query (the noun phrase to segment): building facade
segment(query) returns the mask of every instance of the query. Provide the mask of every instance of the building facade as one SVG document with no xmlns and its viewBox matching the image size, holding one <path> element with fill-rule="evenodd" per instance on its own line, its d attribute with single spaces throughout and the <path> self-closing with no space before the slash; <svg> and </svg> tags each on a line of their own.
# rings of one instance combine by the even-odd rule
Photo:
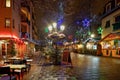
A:
<svg viewBox="0 0 120 80">
<path fill-rule="evenodd" d="M 110 0 L 105 6 L 104 10 L 104 14 L 102 18 L 102 26 L 103 30 L 102 37 L 103 38 L 107 35 L 112 32 L 120 32 L 120 27 L 117 25 L 120 25 L 120 0 Z"/>
<path fill-rule="evenodd" d="M 32 20 L 33 22 L 32 18 L 33 19 L 32 15 L 33 11 L 32 13 L 33 8 L 32 8 L 33 6 L 31 1 L 25 0 L 1 0 L 0 3 L 0 29 L 1 27 L 0 32 L 0 56 L 7 55 L 7 56 L 12 55 L 16 55 L 14 54 L 21 56 L 22 56 L 30 50 L 28 49 L 34 48 L 35 42 L 33 39 L 34 34 L 35 35 L 37 36 L 38 35 L 32 32 L 36 30 L 34 28 L 33 30 Z"/>
<path fill-rule="evenodd" d="M 102 26 L 103 30 L 101 43 L 102 45 L 102 49 L 104 49 L 103 53 L 105 53 L 103 54 L 109 56 L 111 55 L 115 57 L 115 56 L 119 57 L 118 56 L 120 57 L 120 55 L 116 55 L 119 54 L 120 54 L 120 49 L 119 51 L 120 45 L 120 0 L 109 0 L 108 4 L 107 2 L 104 8 L 104 13 L 102 17 Z"/>
</svg>

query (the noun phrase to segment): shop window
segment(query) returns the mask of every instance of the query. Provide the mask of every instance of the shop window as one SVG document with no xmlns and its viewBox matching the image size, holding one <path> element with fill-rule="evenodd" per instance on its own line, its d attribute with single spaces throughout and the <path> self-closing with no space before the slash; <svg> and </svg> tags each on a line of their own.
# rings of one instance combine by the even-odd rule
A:
<svg viewBox="0 0 120 80">
<path fill-rule="evenodd" d="M 107 21 L 106 22 L 105 28 L 109 28 L 110 26 L 110 21 L 111 20 Z"/>
<path fill-rule="evenodd" d="M 8 28 L 10 27 L 10 18 L 6 18 L 5 21 L 5 27 Z"/>
<path fill-rule="evenodd" d="M 6 7 L 11 7 L 11 0 L 6 0 Z"/>
</svg>

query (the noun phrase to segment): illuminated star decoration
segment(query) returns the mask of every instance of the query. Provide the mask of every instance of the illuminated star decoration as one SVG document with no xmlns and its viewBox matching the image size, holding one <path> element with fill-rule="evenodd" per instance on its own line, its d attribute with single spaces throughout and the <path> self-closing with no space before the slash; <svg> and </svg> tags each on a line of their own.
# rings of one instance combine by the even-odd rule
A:
<svg viewBox="0 0 120 80">
<path fill-rule="evenodd" d="M 98 34 L 102 34 L 103 30 L 102 27 L 98 27 L 97 32 L 98 30 Z"/>
<path fill-rule="evenodd" d="M 48 33 L 49 31 L 47 27 L 45 29 L 45 33 Z"/>
<path fill-rule="evenodd" d="M 90 20 L 86 19 L 85 18 L 82 22 L 84 27 L 89 27 L 90 25 Z"/>
</svg>

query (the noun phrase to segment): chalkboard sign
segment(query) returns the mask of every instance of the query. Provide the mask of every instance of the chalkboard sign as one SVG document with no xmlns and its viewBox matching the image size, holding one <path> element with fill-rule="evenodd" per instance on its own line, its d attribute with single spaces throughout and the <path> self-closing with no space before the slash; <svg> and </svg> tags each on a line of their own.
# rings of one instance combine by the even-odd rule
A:
<svg viewBox="0 0 120 80">
<path fill-rule="evenodd" d="M 70 53 L 68 50 L 64 50 L 63 52 L 62 59 L 62 64 L 68 64 L 68 61 Z"/>
</svg>

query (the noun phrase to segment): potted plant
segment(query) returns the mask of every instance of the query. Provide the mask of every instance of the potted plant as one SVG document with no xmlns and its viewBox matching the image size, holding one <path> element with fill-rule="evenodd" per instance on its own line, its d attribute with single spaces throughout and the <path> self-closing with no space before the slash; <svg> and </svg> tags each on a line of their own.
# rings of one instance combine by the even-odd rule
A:
<svg viewBox="0 0 120 80">
<path fill-rule="evenodd" d="M 15 56 L 16 54 L 15 45 L 13 44 L 12 43 L 10 52 L 11 56 Z"/>
</svg>

